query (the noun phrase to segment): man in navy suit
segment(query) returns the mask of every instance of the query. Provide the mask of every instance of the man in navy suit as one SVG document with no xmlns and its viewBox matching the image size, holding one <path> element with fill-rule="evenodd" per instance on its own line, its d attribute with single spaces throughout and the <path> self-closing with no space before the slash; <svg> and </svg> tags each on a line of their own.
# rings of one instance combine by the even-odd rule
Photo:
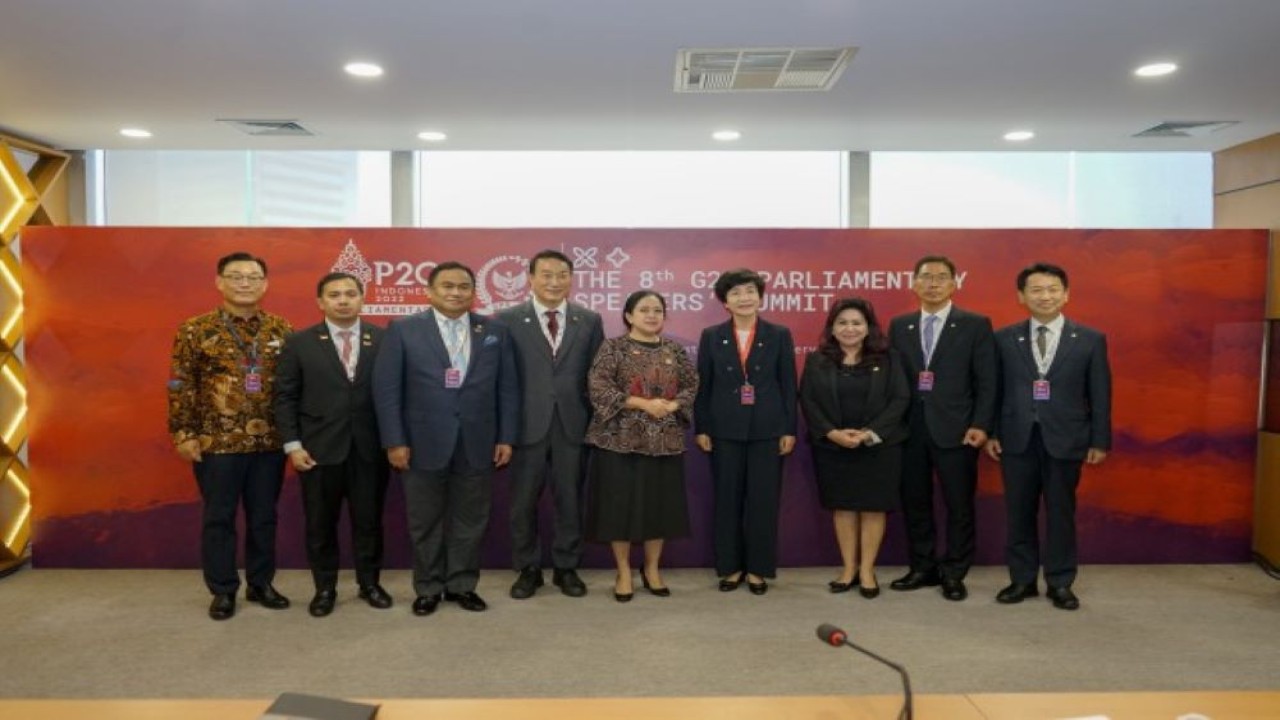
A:
<svg viewBox="0 0 1280 720">
<path fill-rule="evenodd" d="M 1066 319 L 1061 312 L 1069 298 L 1067 273 L 1062 268 L 1042 262 L 1023 269 L 1017 277 L 1018 299 L 1029 311 L 1031 319 L 1000 329 L 995 335 L 1000 363 L 1000 409 L 995 431 L 985 447 L 989 455 L 1001 463 L 1007 514 L 1006 558 L 1012 583 L 998 593 L 997 602 L 1011 604 L 1038 595 L 1037 576 L 1042 563 L 1049 598 L 1057 609 L 1076 610 L 1080 604 L 1071 587 L 1077 572 L 1075 513 L 1077 488 L 1083 464 L 1101 464 L 1111 445 L 1111 381 L 1105 334 Z M 1046 516 L 1046 535 L 1042 559 L 1038 534 L 1038 507 L 1043 497 Z"/>
<path fill-rule="evenodd" d="M 513 344 L 507 327 L 502 322 L 469 312 L 475 293 L 475 275 L 469 267 L 453 261 L 438 264 L 428 277 L 429 310 L 392 322 L 387 331 L 374 368 L 374 398 L 381 438 L 389 461 L 403 476 L 412 555 L 415 615 L 424 616 L 434 613 L 442 599 L 476 613 L 488 607 L 475 590 L 479 575 L 480 545 L 490 514 L 492 471 L 508 463 L 518 431 L 520 397 Z"/>
<path fill-rule="evenodd" d="M 383 550 L 383 511 L 389 474 L 380 445 L 372 398 L 372 372 L 383 330 L 360 319 L 364 289 L 358 277 L 336 271 L 323 277 L 317 285 L 317 301 L 325 321 L 291 335 L 285 342 L 276 367 L 274 413 L 285 451 L 300 480 L 306 523 L 306 546 L 316 591 L 308 610 L 315 618 L 329 615 L 335 607 L 339 557 L 337 525 L 343 499 L 347 500 L 352 530 L 353 556 L 360 598 L 378 610 L 392 607 L 392 598 L 379 584 Z"/>
<path fill-rule="evenodd" d="M 944 256 L 926 256 L 916 262 L 913 288 L 920 301 L 920 310 L 893 318 L 889 331 L 891 343 L 900 355 L 913 393 L 909 417 L 910 435 L 905 447 L 901 482 L 902 508 L 908 539 L 910 571 L 890 584 L 894 591 L 941 585 L 944 598 L 958 602 L 968 597 L 964 581 L 976 553 L 975 503 L 978 450 L 986 442 L 994 419 L 997 373 L 992 326 L 989 318 L 956 307 L 950 299 L 958 287 L 954 262 Z M 946 549 L 941 559 L 937 556 L 933 490 L 935 472 L 946 510 Z"/>
<path fill-rule="evenodd" d="M 584 453 L 583 440 L 592 413 L 587 392 L 587 374 L 604 337 L 599 314 L 568 299 L 573 279 L 573 265 L 567 256 L 553 249 L 538 252 L 529 263 L 528 271 L 533 295 L 527 302 L 503 310 L 496 316 L 509 326 L 516 353 L 522 392 L 521 428 L 511 467 L 512 496 L 510 514 L 513 568 L 519 573 L 509 592 L 514 599 L 530 598 L 543 583 L 542 556 L 537 523 L 539 500 L 546 485 L 551 484 L 554 503 L 554 534 L 551 552 L 554 585 L 571 598 L 584 596 L 588 590 L 576 572 L 582 553 L 581 467 Z"/>
</svg>

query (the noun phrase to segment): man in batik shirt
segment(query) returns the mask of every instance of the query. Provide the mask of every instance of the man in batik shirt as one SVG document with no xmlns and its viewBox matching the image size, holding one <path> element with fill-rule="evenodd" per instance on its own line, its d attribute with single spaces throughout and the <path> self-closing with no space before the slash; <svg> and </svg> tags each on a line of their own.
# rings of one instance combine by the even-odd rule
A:
<svg viewBox="0 0 1280 720">
<path fill-rule="evenodd" d="M 272 586 L 275 569 L 276 506 L 282 485 L 284 462 L 280 440 L 272 422 L 272 388 L 276 361 L 284 339 L 293 329 L 284 318 L 260 310 L 260 302 L 267 289 L 267 263 L 249 253 L 237 252 L 219 259 L 215 285 L 224 298 L 220 308 L 187 320 L 179 328 L 174 341 L 169 385 L 169 430 L 178 455 L 192 463 L 203 501 L 201 555 L 204 578 L 213 598 L 208 615 L 217 621 L 233 617 L 240 580 L 236 563 L 236 511 L 243 503 L 245 518 L 246 599 L 272 609 L 286 609 L 290 602 Z"/>
</svg>

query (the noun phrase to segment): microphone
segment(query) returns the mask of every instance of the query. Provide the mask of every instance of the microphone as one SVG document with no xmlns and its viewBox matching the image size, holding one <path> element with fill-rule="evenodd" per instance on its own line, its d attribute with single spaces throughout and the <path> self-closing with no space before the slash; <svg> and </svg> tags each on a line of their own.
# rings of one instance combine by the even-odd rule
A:
<svg viewBox="0 0 1280 720">
<path fill-rule="evenodd" d="M 847 646 L 895 670 L 901 676 L 903 687 L 903 705 L 898 715 L 898 720 L 913 720 L 913 712 L 912 695 L 909 678 L 905 668 L 848 640 L 848 635 L 844 630 L 829 623 L 824 623 L 817 626 L 817 637 L 824 643 L 835 647 Z"/>
</svg>

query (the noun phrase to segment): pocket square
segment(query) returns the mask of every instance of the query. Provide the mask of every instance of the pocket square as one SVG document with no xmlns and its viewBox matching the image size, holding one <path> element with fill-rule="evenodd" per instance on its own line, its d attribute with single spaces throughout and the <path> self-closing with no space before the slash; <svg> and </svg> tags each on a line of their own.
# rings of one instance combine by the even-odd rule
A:
<svg viewBox="0 0 1280 720">
<path fill-rule="evenodd" d="M 484 338 L 483 342 L 483 346 L 488 347 L 486 346 L 495 345 L 499 343 L 499 338 L 494 335 L 489 335 Z"/>
</svg>

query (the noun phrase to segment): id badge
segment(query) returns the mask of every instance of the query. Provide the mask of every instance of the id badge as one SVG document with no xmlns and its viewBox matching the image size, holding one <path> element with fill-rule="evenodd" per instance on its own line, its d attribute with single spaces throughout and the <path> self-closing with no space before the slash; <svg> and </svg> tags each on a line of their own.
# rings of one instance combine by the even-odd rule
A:
<svg viewBox="0 0 1280 720">
<path fill-rule="evenodd" d="M 447 389 L 456 389 L 461 387 L 462 383 L 462 373 L 460 369 L 456 368 L 447 368 L 445 371 L 445 380 L 444 387 Z"/>
<path fill-rule="evenodd" d="M 755 404 L 755 399 L 754 386 L 748 383 L 749 384 L 743 384 L 740 389 L 740 404 L 746 406 L 750 406 Z"/>
<path fill-rule="evenodd" d="M 1050 381 L 1042 379 L 1033 382 L 1033 400 L 1038 401 L 1050 401 Z"/>
<path fill-rule="evenodd" d="M 934 386 L 934 372 L 925 370 L 920 372 L 918 376 L 917 390 L 923 392 L 927 392 L 932 390 Z"/>
<path fill-rule="evenodd" d="M 257 372 L 250 372 L 245 375 L 244 384 L 244 391 L 250 393 L 258 393 L 263 391 L 263 378 L 261 374 Z"/>
</svg>

